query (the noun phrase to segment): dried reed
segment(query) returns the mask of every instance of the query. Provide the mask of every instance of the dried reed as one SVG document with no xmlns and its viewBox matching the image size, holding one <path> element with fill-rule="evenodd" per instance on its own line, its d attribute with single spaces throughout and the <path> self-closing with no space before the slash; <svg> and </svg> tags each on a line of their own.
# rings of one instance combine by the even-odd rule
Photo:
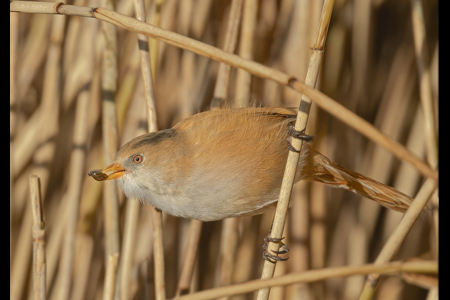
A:
<svg viewBox="0 0 450 300">
<path fill-rule="evenodd" d="M 33 245 L 33 280 L 34 300 L 42 300 L 46 299 L 46 265 L 45 242 L 45 220 L 43 212 L 39 178 L 34 175 L 30 175 L 29 181 L 30 183 L 30 197 L 33 214 L 33 225 L 32 229 Z"/>
<path fill-rule="evenodd" d="M 438 199 L 436 190 L 430 200 L 432 210 L 425 212 L 412 228 L 413 219 L 381 208 L 344 191 L 332 190 L 318 184 L 301 183 L 294 188 L 293 202 L 283 231 L 290 249 L 288 262 L 277 263 L 276 278 L 265 281 L 258 280 L 262 270 L 261 245 L 273 219 L 271 214 L 210 223 L 190 222 L 163 214 L 154 216 L 154 209 L 133 199 L 124 199 L 119 191 L 114 205 L 100 184 L 80 175 L 109 164 L 117 148 L 135 136 L 148 131 L 167 128 L 191 114 L 208 108 L 213 97 L 220 62 L 236 68 L 229 73 L 228 86 L 221 84 L 223 98 L 236 105 L 298 106 L 298 91 L 313 99 L 307 133 L 316 136 L 313 146 L 340 164 L 389 184 L 410 195 L 416 195 L 426 178 L 436 179 L 438 90 L 437 1 L 395 1 L 336 1 L 317 83 L 319 92 L 303 84 L 320 17 L 321 1 L 243 1 L 235 38 L 237 55 L 219 49 L 225 43 L 232 1 L 220 0 L 190 1 L 186 0 L 146 1 L 147 13 L 130 1 L 117 1 L 114 11 L 95 1 L 74 0 L 73 5 L 42 2 L 11 1 L 10 82 L 10 299 L 27 299 L 40 293 L 33 286 L 31 229 L 33 216 L 29 198 L 29 174 L 38 174 L 42 183 L 42 207 L 46 220 L 46 284 L 39 289 L 52 299 L 137 299 L 183 297 L 195 299 L 224 297 L 234 300 L 252 299 L 260 288 L 272 288 L 270 299 L 332 299 L 357 298 L 363 288 L 365 274 L 384 274 L 385 268 L 393 271 L 378 282 L 374 299 L 433 299 L 437 294 L 437 277 L 424 274 L 398 273 L 400 266 L 414 266 L 407 257 L 422 257 L 436 267 L 438 236 Z M 116 49 L 110 54 L 111 71 L 102 69 L 106 43 L 99 30 L 106 22 L 113 22 Z M 150 64 L 145 40 L 138 46 L 136 32 L 150 37 Z M 115 130 L 118 134 L 105 153 L 102 144 Z M 133 17 L 139 10 L 153 26 Z M 101 87 L 107 76 L 111 76 L 110 85 Z M 109 214 L 105 208 L 114 206 L 117 213 Z M 426 266 L 427 262 L 419 261 L 415 266 Z M 118 189 L 112 181 L 111 194 Z"/>
</svg>

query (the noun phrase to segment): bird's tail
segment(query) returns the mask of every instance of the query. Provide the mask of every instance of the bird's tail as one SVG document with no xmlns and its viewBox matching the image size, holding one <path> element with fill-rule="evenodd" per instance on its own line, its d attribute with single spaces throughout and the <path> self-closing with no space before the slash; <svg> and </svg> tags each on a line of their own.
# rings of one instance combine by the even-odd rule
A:
<svg viewBox="0 0 450 300">
<path fill-rule="evenodd" d="M 311 148 L 314 153 L 313 156 L 313 166 L 315 175 L 308 179 L 324 183 L 333 187 L 346 189 L 377 202 L 383 206 L 401 212 L 405 212 L 409 207 L 413 199 L 399 191 L 393 188 L 376 181 L 358 173 L 344 168 L 329 159 Z"/>
</svg>

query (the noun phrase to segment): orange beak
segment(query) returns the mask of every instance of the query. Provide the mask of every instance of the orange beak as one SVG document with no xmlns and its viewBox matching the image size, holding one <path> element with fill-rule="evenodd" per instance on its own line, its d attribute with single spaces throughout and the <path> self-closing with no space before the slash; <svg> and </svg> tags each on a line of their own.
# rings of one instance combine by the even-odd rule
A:
<svg viewBox="0 0 450 300">
<path fill-rule="evenodd" d="M 88 175 L 93 177 L 95 180 L 100 181 L 115 179 L 119 178 L 123 176 L 125 171 L 123 167 L 120 163 L 114 163 L 109 166 L 105 168 L 102 170 L 93 170 L 88 172 Z"/>
</svg>

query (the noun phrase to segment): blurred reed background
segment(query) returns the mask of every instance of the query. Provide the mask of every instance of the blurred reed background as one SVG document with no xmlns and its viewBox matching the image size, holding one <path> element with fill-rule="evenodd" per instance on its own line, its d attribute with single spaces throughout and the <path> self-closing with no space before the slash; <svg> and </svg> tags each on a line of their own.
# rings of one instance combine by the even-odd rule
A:
<svg viewBox="0 0 450 300">
<path fill-rule="evenodd" d="M 112 161 L 104 155 L 105 128 L 105 97 L 116 111 L 117 125 L 118 140 L 116 148 L 136 136 L 139 129 L 147 130 L 143 86 L 136 33 L 116 27 L 117 49 L 117 76 L 112 78 L 113 87 L 109 94 L 102 90 L 105 47 L 102 22 L 94 19 L 51 15 L 10 13 L 10 299 L 29 299 L 32 295 L 32 210 L 30 202 L 29 174 L 39 175 L 45 220 L 47 291 L 48 299 L 103 299 L 106 271 L 105 243 L 114 243 L 105 233 L 104 184 L 87 177 L 87 170 L 103 168 Z M 419 72 L 413 34 L 412 1 L 379 0 L 335 1 L 321 72 L 317 88 L 367 120 L 431 164 L 434 159 L 427 157 Z M 148 22 L 243 56 L 292 75 L 304 81 L 323 1 L 266 0 L 258 1 L 167 0 L 146 2 Z M 295 187 L 285 231 L 286 243 L 290 248 L 288 261 L 277 264 L 276 275 L 321 268 L 372 263 L 403 215 L 346 191 L 329 189 L 321 185 L 302 182 Z M 152 39 L 150 44 L 158 129 L 169 128 L 191 114 L 209 109 L 213 98 L 225 98 L 227 105 L 299 106 L 299 94 L 278 84 L 231 69 L 228 83 L 215 84 L 217 80 L 227 80 L 228 76 L 219 75 L 219 62 Z M 178 284 L 188 245 L 189 226 L 202 226 L 190 290 L 197 291 L 260 278 L 263 263 L 261 246 L 272 222 L 273 214 L 200 224 L 163 214 L 163 229 L 166 297 L 174 297 L 177 290 L 190 288 Z M 314 147 L 341 165 L 395 187 L 408 195 L 415 196 L 424 179 L 417 170 L 326 113 L 313 104 L 307 133 L 315 136 Z M 118 190 L 117 236 L 115 242 L 119 251 L 117 288 L 119 299 L 153 299 L 154 279 L 152 233 L 152 207 L 127 198 Z M 365 276 L 353 276 L 314 283 L 273 288 L 269 299 L 358 299 Z M 438 115 L 438 1 L 422 1 L 426 42 L 423 48 L 425 70 L 429 71 L 433 114 Z M 436 260 L 436 231 L 431 212 L 421 216 L 394 258 L 419 257 Z M 375 299 L 435 299 L 428 292 L 433 283 L 407 282 L 399 276 L 384 276 L 375 294 Z M 124 226 L 130 200 L 138 206 L 133 237 L 125 235 Z M 134 17 L 133 1 L 117 1 L 113 10 Z M 78 0 L 67 4 L 106 8 L 105 2 Z M 254 294 L 244 294 L 230 299 L 253 299 Z M 228 24 L 229 17 L 234 18 L 235 28 L 231 30 Z M 121 255 L 126 247 L 128 255 Z"/>
</svg>

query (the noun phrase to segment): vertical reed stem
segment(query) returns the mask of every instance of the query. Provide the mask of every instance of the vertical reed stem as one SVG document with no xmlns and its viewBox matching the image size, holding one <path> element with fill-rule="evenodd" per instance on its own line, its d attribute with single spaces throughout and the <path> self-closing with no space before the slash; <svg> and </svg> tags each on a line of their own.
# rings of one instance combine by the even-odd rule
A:
<svg viewBox="0 0 450 300">
<path fill-rule="evenodd" d="M 288 157 L 285 171 L 283 179 L 278 202 L 270 237 L 281 238 L 283 231 L 291 193 L 300 153 L 290 151 Z M 334 1 L 324 1 L 319 27 L 313 54 L 311 56 L 305 83 L 308 86 L 314 88 L 318 77 L 320 66 L 322 60 L 325 43 Z M 298 131 L 306 129 L 311 103 L 311 99 L 304 95 L 302 95 L 296 122 L 294 129 Z M 261 279 L 272 278 L 275 270 L 275 264 L 268 261 L 265 261 Z M 270 288 L 259 289 L 257 300 L 265 300 L 269 298 Z M 303 140 L 297 139 L 292 139 L 292 146 L 296 149 L 301 149 Z M 268 253 L 279 250 L 279 244 L 275 243 L 269 243 Z"/>
<path fill-rule="evenodd" d="M 40 186 L 40 178 L 34 175 L 30 175 L 29 177 L 30 195 L 33 219 L 32 233 L 33 241 L 33 299 L 38 300 L 46 300 L 46 267 L 45 244 L 45 221 L 43 211 Z"/>
</svg>

